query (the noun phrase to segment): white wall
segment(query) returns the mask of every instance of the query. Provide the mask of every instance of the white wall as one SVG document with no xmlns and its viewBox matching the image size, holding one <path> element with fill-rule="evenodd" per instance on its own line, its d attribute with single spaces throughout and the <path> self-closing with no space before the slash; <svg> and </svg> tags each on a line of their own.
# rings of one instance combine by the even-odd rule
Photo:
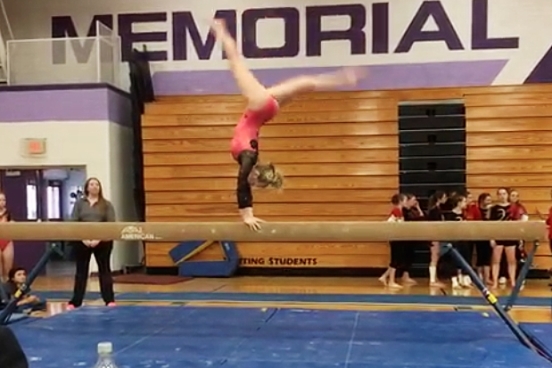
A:
<svg viewBox="0 0 552 368">
<path fill-rule="evenodd" d="M 473 0 L 440 0 L 441 4 L 463 45 L 464 50 L 449 50 L 442 41 L 430 42 L 418 42 L 411 51 L 402 53 L 393 52 L 415 15 L 426 1 L 420 0 L 373 0 L 360 2 L 349 0 L 307 0 L 291 1 L 247 0 L 239 1 L 223 0 L 208 2 L 204 0 L 167 0 L 161 1 L 139 0 L 132 1 L 112 0 L 79 1 L 55 0 L 6 0 L 5 5 L 16 39 L 39 38 L 51 38 L 52 16 L 71 16 L 79 36 L 85 36 L 94 15 L 106 14 L 115 16 L 115 29 L 118 29 L 117 19 L 125 14 L 158 12 L 166 14 L 166 21 L 134 23 L 135 32 L 166 32 L 166 40 L 161 42 L 145 42 L 149 50 L 167 51 L 169 60 L 154 63 L 154 71 L 181 70 L 212 70 L 227 69 L 227 62 L 221 58 L 220 52 L 214 52 L 210 60 L 199 60 L 188 35 L 189 60 L 174 62 L 172 46 L 174 37 L 184 37 L 173 34 L 172 13 L 190 11 L 203 37 L 207 36 L 209 24 L 207 20 L 213 17 L 216 10 L 235 10 L 239 29 L 243 23 L 242 13 L 247 9 L 295 7 L 300 15 L 300 33 L 301 51 L 298 57 L 250 59 L 248 64 L 254 68 L 276 68 L 355 65 L 377 65 L 448 61 L 502 59 L 509 61 L 496 80 L 494 84 L 522 83 L 550 46 L 547 23 L 552 15 L 552 2 L 548 0 L 488 0 L 488 37 L 520 37 L 520 43 L 517 49 L 478 50 L 471 47 Z M 366 54 L 351 55 L 349 41 L 326 42 L 321 57 L 308 57 L 304 55 L 307 34 L 305 22 L 307 6 L 361 5 L 367 18 L 365 29 L 367 48 Z M 377 17 L 371 8 L 373 3 L 389 3 L 389 53 L 371 53 L 373 18 Z M 284 28 L 281 19 L 266 18 L 257 23 L 259 44 L 263 46 L 280 46 L 284 41 Z M 322 30 L 343 30 L 350 26 L 350 20 L 340 15 L 325 17 Z M 429 19 L 424 30 L 436 30 L 436 24 L 433 19 Z M 51 51 L 47 46 L 43 46 L 46 54 Z M 178 38 L 176 43 L 183 43 L 182 38 Z M 140 47 L 143 42 L 138 42 L 134 47 Z M 35 46 L 38 53 L 42 46 Z M 243 39 L 239 33 L 238 41 Z"/>
<path fill-rule="evenodd" d="M 105 196 L 113 202 L 118 220 L 134 220 L 132 190 L 127 189 L 132 185 L 132 173 L 127 173 L 132 167 L 132 133 L 125 132 L 130 128 L 123 128 L 118 125 L 104 121 L 70 122 L 52 122 L 8 123 L 0 123 L 0 167 L 24 168 L 29 167 L 38 168 L 61 167 L 85 167 L 87 176 L 95 176 L 102 182 Z M 121 270 L 124 265 L 131 264 L 136 264 L 136 259 L 140 259 L 139 246 L 124 245 L 115 247 L 112 258 L 112 266 L 114 270 Z M 24 138 L 45 138 L 47 142 L 47 153 L 44 157 L 36 158 L 24 157 L 21 153 L 20 141 Z M 91 265 L 91 272 L 97 272 L 97 266 L 92 258 Z"/>
<path fill-rule="evenodd" d="M 109 130 L 107 121 L 65 122 L 36 122 L 0 123 L 0 167 L 28 167 L 59 166 L 76 167 L 86 165 L 88 175 L 92 175 L 107 179 L 109 175 L 108 165 L 109 157 L 103 153 L 109 151 Z M 21 141 L 25 138 L 47 138 L 47 156 L 39 158 L 29 158 L 21 155 Z"/>
</svg>

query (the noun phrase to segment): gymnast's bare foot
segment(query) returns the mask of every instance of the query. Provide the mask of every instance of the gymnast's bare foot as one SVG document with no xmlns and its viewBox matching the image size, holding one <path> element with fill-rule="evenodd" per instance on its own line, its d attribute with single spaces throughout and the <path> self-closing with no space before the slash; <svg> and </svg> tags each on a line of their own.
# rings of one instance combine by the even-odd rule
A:
<svg viewBox="0 0 552 368">
<path fill-rule="evenodd" d="M 418 283 L 415 280 L 409 277 L 406 277 L 402 279 L 403 283 L 411 285 L 415 285 Z"/>
<path fill-rule="evenodd" d="M 379 279 L 378 277 L 378 281 L 380 281 L 383 285 L 387 286 L 387 275 L 385 275 L 381 276 Z"/>
<path fill-rule="evenodd" d="M 430 282 L 430 287 L 442 288 L 446 286 L 442 283 L 438 281 L 434 281 L 436 282 Z"/>
<path fill-rule="evenodd" d="M 394 282 L 393 283 L 389 283 L 388 286 L 389 288 L 396 289 L 401 289 L 404 287 L 399 284 Z"/>
<path fill-rule="evenodd" d="M 354 67 L 345 67 L 347 68 L 343 68 L 341 71 L 337 72 L 343 77 L 346 82 L 346 84 L 352 87 L 357 85 L 358 81 L 366 77 L 368 73 L 366 68 Z"/>
<path fill-rule="evenodd" d="M 217 39 L 217 40 L 222 38 L 225 37 L 228 33 L 225 20 L 221 19 L 214 19 L 211 24 L 211 31 L 213 34 Z"/>
</svg>

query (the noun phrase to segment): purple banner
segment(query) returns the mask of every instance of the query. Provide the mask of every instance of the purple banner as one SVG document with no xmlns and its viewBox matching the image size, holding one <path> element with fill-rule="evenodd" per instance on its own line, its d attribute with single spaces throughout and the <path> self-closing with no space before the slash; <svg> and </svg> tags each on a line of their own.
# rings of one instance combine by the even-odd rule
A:
<svg viewBox="0 0 552 368">
<path fill-rule="evenodd" d="M 452 87 L 484 86 L 491 84 L 506 64 L 508 60 L 489 60 L 487 61 L 475 61 L 432 63 L 370 66 L 368 70 L 370 75 L 357 86 L 356 90 L 375 90 L 409 88 Z M 155 73 L 153 77 L 154 88 L 157 95 L 200 94 L 231 94 L 240 93 L 230 71 L 164 71 Z M 256 70 L 255 74 L 262 84 L 268 86 L 276 84 L 288 78 L 303 74 L 313 74 L 331 71 L 336 68 L 289 68 L 285 69 L 270 69 Z"/>
</svg>

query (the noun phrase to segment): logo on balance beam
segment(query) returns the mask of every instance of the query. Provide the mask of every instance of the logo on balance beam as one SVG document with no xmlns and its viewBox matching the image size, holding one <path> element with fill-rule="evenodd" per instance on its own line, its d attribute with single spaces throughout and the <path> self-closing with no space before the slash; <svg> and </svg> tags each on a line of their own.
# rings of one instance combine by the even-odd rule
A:
<svg viewBox="0 0 552 368">
<path fill-rule="evenodd" d="M 145 233 L 142 227 L 136 226 L 128 226 L 123 228 L 121 232 L 121 239 L 129 241 L 147 241 L 160 240 L 160 238 L 150 233 Z"/>
<path fill-rule="evenodd" d="M 228 241 L 186 241 L 180 243 L 170 250 L 169 255 L 173 261 L 179 268 L 179 275 L 186 277 L 230 277 L 235 273 L 239 265 L 239 257 L 235 243 Z M 221 247 L 224 255 L 223 260 L 215 260 L 195 261 L 191 259 L 199 254 L 209 247 L 217 245 Z"/>
</svg>

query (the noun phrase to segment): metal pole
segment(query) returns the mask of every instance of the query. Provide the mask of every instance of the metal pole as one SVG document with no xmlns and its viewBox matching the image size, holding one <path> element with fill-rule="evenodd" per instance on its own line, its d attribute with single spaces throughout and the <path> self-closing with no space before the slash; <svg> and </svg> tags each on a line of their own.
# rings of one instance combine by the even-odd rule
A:
<svg viewBox="0 0 552 368">
<path fill-rule="evenodd" d="M 96 52 L 97 72 L 97 78 L 96 83 L 102 83 L 102 68 L 101 61 L 102 63 L 101 52 L 101 38 L 99 34 L 96 34 L 96 38 L 95 36 L 94 41 L 96 44 Z M 100 22 L 98 21 L 96 27 L 97 25 L 97 33 L 99 30 L 99 24 Z"/>
<path fill-rule="evenodd" d="M 534 245 L 532 250 L 528 254 L 524 264 L 520 271 L 520 272 L 516 280 L 516 283 L 512 291 L 504 308 L 506 312 L 510 311 L 512 309 L 516 302 L 524 282 L 529 272 L 531 266 L 533 262 L 534 256 L 539 245 L 539 241 L 534 241 Z"/>
<path fill-rule="evenodd" d="M 48 262 L 53 254 L 54 253 L 58 253 L 62 252 L 58 249 L 56 244 L 51 244 L 47 250 L 31 271 L 28 276 L 25 284 L 24 284 L 18 289 L 13 297 L 6 307 L 0 312 L 0 324 L 7 324 L 12 313 L 16 310 L 17 304 L 20 300 L 24 297 L 25 293 L 29 291 L 31 285 L 36 278 L 45 267 Z"/>
<path fill-rule="evenodd" d="M 536 348 L 525 334 L 520 328 L 504 310 L 498 302 L 497 297 L 491 293 L 468 263 L 454 247 L 448 242 L 445 246 L 460 267 L 470 276 L 472 281 L 482 294 L 487 301 L 493 308 L 499 316 L 521 342 L 527 347 L 537 353 L 539 353 L 538 349 Z"/>
</svg>

